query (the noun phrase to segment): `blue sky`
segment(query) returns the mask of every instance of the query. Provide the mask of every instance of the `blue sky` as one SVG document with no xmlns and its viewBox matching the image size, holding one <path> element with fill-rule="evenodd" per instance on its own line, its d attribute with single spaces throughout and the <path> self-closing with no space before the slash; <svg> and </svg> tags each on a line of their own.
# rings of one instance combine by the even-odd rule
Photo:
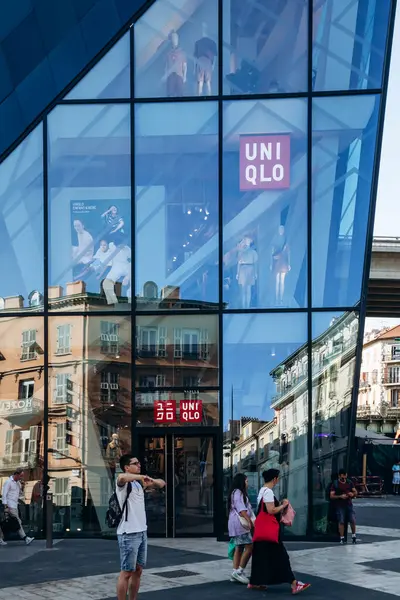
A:
<svg viewBox="0 0 400 600">
<path fill-rule="evenodd" d="M 399 104 L 400 98 L 400 71 L 398 67 L 400 62 L 400 18 L 398 9 L 395 25 L 389 82 L 384 129 L 376 212 L 374 232 L 375 236 L 400 236 L 400 206 L 397 176 L 399 168 L 399 142 L 400 126 Z"/>
</svg>

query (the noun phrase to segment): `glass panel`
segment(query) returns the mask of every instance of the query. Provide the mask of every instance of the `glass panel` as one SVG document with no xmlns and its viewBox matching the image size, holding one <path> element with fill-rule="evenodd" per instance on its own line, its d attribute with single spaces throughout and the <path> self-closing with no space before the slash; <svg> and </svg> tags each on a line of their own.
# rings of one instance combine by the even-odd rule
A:
<svg viewBox="0 0 400 600">
<path fill-rule="evenodd" d="M 21 486 L 20 514 L 26 535 L 40 536 L 43 532 L 43 472 L 44 450 L 43 425 L 44 417 L 44 332 L 43 319 L 37 315 L 23 318 L 0 319 L 0 352 L 1 370 L 0 393 L 0 489 L 17 468 L 21 467 L 25 470 Z M 3 503 L 7 503 L 3 495 Z"/>
<path fill-rule="evenodd" d="M 374 96 L 322 98 L 313 101 L 313 187 L 312 242 L 313 307 L 353 306 L 360 300 L 366 239 L 366 234 L 370 203 L 372 177 L 375 153 L 377 119 L 379 107 L 379 98 Z"/>
<path fill-rule="evenodd" d="M 223 56 L 224 94 L 237 94 L 298 92 L 307 90 L 307 47 L 308 25 L 308 0 L 282 0 L 278 2 L 259 2 L 255 0 L 223 0 L 223 38 L 224 52 Z"/>
<path fill-rule="evenodd" d="M 143 393 L 179 389 L 194 393 L 202 388 L 214 389 L 218 388 L 218 319 L 216 315 L 200 316 L 163 316 L 157 317 L 143 316 L 137 317 L 136 328 L 136 388 Z"/>
<path fill-rule="evenodd" d="M 213 103 L 201 103 L 194 107 L 192 103 L 174 104 L 148 104 L 137 106 L 136 119 L 136 291 L 138 309 L 158 309 L 179 308 L 202 309 L 218 308 L 218 128 L 217 105 Z"/>
<path fill-rule="evenodd" d="M 218 58 L 217 40 L 218 32 L 218 3 L 214 0 L 196 0 L 192 2 L 182 2 L 182 0 L 157 0 L 144 14 L 134 26 L 135 44 L 135 93 L 137 97 L 172 97 L 214 95 L 218 93 L 218 70 L 217 66 Z"/>
<path fill-rule="evenodd" d="M 8 309 L 15 311 L 28 307 L 42 307 L 43 303 L 43 143 L 42 126 L 40 125 L 22 142 L 0 166 L 0 236 L 1 240 L 0 253 L 0 265 L 7 265 L 7 276 L 2 276 L 0 284 L 0 310 Z"/>
<path fill-rule="evenodd" d="M 139 456 L 142 463 L 142 467 L 141 472 L 148 475 L 153 478 L 160 478 L 167 482 L 167 467 L 166 462 L 167 458 L 166 445 L 166 437 L 139 437 Z M 156 535 L 162 537 L 166 537 L 166 487 L 161 489 L 153 488 L 146 490 L 145 497 L 145 503 L 148 529 L 149 535 Z"/>
<path fill-rule="evenodd" d="M 254 315 L 224 315 L 224 489 L 226 497 L 232 475 L 238 472 L 245 472 L 249 479 L 249 491 L 251 500 L 255 507 L 258 490 L 262 483 L 262 472 L 269 468 L 277 468 L 281 471 L 280 485 L 276 492 L 277 497 L 289 497 L 297 513 L 296 521 L 290 531 L 297 535 L 305 534 L 307 519 L 307 438 L 308 406 L 307 377 L 308 372 L 307 355 L 307 314 L 258 314 Z"/>
<path fill-rule="evenodd" d="M 113 47 L 87 74 L 72 90 L 66 97 L 66 99 L 97 99 L 130 98 L 130 32 L 127 32 Z"/>
<path fill-rule="evenodd" d="M 307 253 L 306 233 L 307 229 L 307 144 L 306 132 L 307 116 L 307 102 L 301 99 L 262 101 L 235 101 L 224 104 L 224 179 L 223 184 L 224 204 L 223 208 L 224 230 L 224 301 L 229 308 L 284 307 L 304 307 L 306 303 Z"/>
<path fill-rule="evenodd" d="M 130 106 L 118 105 L 77 105 L 73 106 L 58 106 L 49 116 L 49 258 L 49 307 L 59 310 L 86 310 L 126 308 L 131 299 L 131 207 L 130 168 Z"/>
<path fill-rule="evenodd" d="M 313 389 L 312 396 L 313 474 L 314 530 L 318 533 L 337 532 L 336 512 L 338 505 L 329 499 L 330 487 L 337 477 L 339 469 L 345 467 L 350 426 L 350 418 L 359 319 L 357 313 L 314 313 L 312 321 L 313 332 L 312 361 L 312 381 Z M 349 477 L 357 474 L 352 472 Z"/>
<path fill-rule="evenodd" d="M 131 443 L 131 323 L 129 317 L 69 317 L 60 315 L 49 318 L 49 474 L 51 479 L 55 505 L 53 529 L 55 533 L 65 534 L 65 532 L 108 533 L 105 523 L 105 515 L 112 490 L 119 472 L 119 459 L 121 455 L 129 452 Z"/>
<path fill-rule="evenodd" d="M 175 534 L 193 534 L 197 535 L 212 534 L 214 530 L 213 520 L 214 510 L 214 476 L 213 439 L 209 437 L 174 437 L 174 492 Z"/>
<path fill-rule="evenodd" d="M 382 83 L 382 75 L 391 0 L 314 0 L 314 16 L 313 25 L 314 29 L 313 52 L 313 86 L 315 90 L 331 90 L 376 89 L 380 88 Z"/>
</svg>

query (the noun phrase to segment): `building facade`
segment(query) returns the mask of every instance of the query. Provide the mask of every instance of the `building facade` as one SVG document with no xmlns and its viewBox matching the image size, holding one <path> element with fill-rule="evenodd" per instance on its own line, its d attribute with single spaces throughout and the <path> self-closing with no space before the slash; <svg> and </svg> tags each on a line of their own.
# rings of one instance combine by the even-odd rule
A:
<svg viewBox="0 0 400 600">
<path fill-rule="evenodd" d="M 118 40 L 60 94 L 24 136 L 0 157 L 0 226 L 2 231 L 0 301 L 0 473 L 3 480 L 20 464 L 27 475 L 20 509 L 27 524 L 37 535 L 44 530 L 43 490 L 53 492 L 54 515 L 53 530 L 56 535 L 109 535 L 104 518 L 123 452 L 139 454 L 147 473 L 167 479 L 167 490 L 147 495 L 150 535 L 224 535 L 226 531 L 226 499 L 233 475 L 240 470 L 248 474 L 253 499 L 263 470 L 276 465 L 281 471 L 280 495 L 289 495 L 298 515 L 293 535 L 308 536 L 326 533 L 326 487 L 337 469 L 347 464 L 354 430 L 365 308 L 365 298 L 395 3 L 389 0 L 286 0 L 261 4 L 252 0 L 154 0 L 119 32 Z"/>
</svg>

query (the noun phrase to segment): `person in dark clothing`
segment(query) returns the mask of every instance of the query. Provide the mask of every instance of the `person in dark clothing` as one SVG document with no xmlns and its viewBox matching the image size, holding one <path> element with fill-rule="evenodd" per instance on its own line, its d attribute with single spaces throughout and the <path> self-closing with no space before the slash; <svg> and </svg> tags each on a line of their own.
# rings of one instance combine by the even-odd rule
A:
<svg viewBox="0 0 400 600">
<path fill-rule="evenodd" d="M 352 543 L 355 544 L 359 541 L 356 535 L 356 524 L 355 513 L 352 499 L 357 496 L 357 492 L 352 481 L 348 479 L 346 471 L 343 468 L 338 475 L 338 479 L 333 482 L 331 487 L 330 498 L 335 504 L 337 518 L 340 537 L 340 544 L 343 545 L 346 543 L 345 538 L 345 527 L 346 523 L 350 523 L 352 534 Z"/>
<path fill-rule="evenodd" d="M 310 584 L 304 583 L 298 581 L 292 571 L 289 556 L 282 541 L 282 529 L 281 527 L 278 543 L 263 541 L 253 542 L 253 550 L 250 582 L 248 587 L 251 589 L 265 589 L 267 585 L 274 585 L 286 583 L 291 585 L 292 594 L 297 594 L 309 588 Z M 276 517 L 279 523 L 284 510 L 289 504 L 288 500 L 284 500 L 281 504 L 274 495 L 273 488 L 278 484 L 280 471 L 276 469 L 270 469 L 263 472 L 264 485 L 260 490 L 257 501 L 258 507 L 258 511 L 263 510 Z"/>
</svg>

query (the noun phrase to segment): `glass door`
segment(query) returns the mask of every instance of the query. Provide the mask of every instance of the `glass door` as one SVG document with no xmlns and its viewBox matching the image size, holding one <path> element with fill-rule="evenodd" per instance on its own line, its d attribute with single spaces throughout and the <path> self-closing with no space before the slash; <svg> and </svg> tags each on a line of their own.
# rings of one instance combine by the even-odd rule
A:
<svg viewBox="0 0 400 600">
<path fill-rule="evenodd" d="M 165 490 L 150 490 L 146 492 L 146 505 L 149 535 L 167 537 L 173 537 L 183 535 L 203 536 L 213 534 L 214 530 L 214 449 L 213 436 L 177 436 L 169 434 L 161 437 L 140 437 L 139 457 L 142 462 L 142 472 L 154 478 L 163 478 L 167 484 Z"/>
</svg>

